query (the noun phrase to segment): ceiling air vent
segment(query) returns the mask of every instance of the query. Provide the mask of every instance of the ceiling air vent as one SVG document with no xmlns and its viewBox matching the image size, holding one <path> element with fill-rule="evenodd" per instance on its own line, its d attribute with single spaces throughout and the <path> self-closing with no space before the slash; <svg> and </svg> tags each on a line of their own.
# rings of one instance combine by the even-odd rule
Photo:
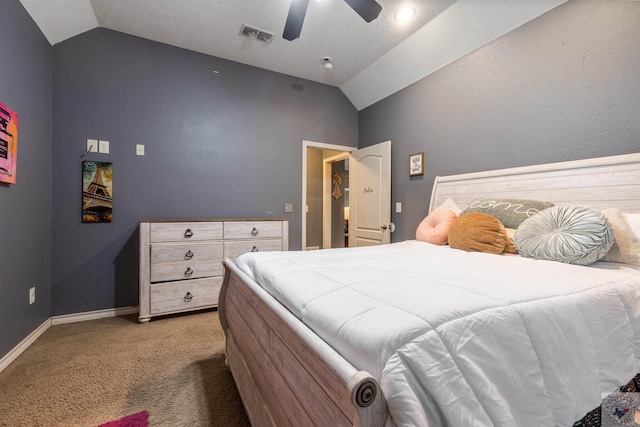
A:
<svg viewBox="0 0 640 427">
<path fill-rule="evenodd" d="M 254 38 L 265 43 L 270 43 L 275 35 L 264 30 L 254 27 L 249 26 L 245 24 L 242 24 L 239 35 L 250 38 Z"/>
</svg>

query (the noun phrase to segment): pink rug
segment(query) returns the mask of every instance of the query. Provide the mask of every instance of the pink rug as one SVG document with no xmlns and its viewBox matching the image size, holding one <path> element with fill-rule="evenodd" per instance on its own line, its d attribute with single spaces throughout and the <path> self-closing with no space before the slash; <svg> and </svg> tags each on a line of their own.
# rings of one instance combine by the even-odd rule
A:
<svg viewBox="0 0 640 427">
<path fill-rule="evenodd" d="M 118 420 L 112 421 L 100 425 L 97 427 L 148 427 L 148 413 L 146 410 L 141 412 L 124 417 Z"/>
</svg>

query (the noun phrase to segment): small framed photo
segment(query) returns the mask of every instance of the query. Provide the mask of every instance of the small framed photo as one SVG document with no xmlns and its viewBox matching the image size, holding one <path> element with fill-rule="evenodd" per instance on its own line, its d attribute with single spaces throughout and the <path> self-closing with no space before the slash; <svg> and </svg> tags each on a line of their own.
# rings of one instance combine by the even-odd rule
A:
<svg viewBox="0 0 640 427">
<path fill-rule="evenodd" d="M 409 155 L 409 176 L 417 176 L 424 175 L 424 152 L 413 154 Z"/>
</svg>

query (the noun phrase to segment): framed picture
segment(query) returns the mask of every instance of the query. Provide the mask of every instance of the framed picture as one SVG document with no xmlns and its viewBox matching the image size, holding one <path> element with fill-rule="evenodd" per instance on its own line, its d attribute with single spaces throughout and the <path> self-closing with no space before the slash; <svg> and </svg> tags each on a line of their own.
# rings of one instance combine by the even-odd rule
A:
<svg viewBox="0 0 640 427">
<path fill-rule="evenodd" d="M 16 184 L 17 147 L 18 137 L 18 115 L 4 104 L 0 103 L 0 182 L 12 184 Z"/>
<path fill-rule="evenodd" d="M 413 154 L 409 155 L 409 176 L 417 176 L 424 175 L 424 152 Z"/>
<path fill-rule="evenodd" d="M 112 221 L 112 209 L 113 205 L 112 196 L 113 192 L 112 179 L 112 163 L 91 161 L 82 161 L 83 190 L 82 211 L 82 222 L 87 223 L 99 223 Z"/>
</svg>

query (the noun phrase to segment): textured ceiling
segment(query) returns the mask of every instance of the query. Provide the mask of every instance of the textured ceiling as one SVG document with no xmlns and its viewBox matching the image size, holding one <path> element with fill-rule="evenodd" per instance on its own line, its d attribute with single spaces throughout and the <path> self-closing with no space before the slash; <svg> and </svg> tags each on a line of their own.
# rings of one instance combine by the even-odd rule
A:
<svg viewBox="0 0 640 427">
<path fill-rule="evenodd" d="M 376 0 L 384 7 L 379 17 L 368 24 L 342 0 L 310 0 L 300 38 L 293 41 L 282 39 L 282 33 L 291 0 L 20 0 L 23 5 L 52 45 L 94 28 L 101 27 L 270 70 L 339 87 L 359 110 L 422 78 L 429 73 L 545 12 L 567 0 L 491 0 Z M 243 23 L 275 34 L 270 45 L 238 35 Z M 400 6 L 411 2 L 418 14 L 410 23 L 402 25 L 393 20 L 393 15 Z M 325 55 L 332 58 L 333 69 L 323 69 L 322 59 Z"/>
</svg>

